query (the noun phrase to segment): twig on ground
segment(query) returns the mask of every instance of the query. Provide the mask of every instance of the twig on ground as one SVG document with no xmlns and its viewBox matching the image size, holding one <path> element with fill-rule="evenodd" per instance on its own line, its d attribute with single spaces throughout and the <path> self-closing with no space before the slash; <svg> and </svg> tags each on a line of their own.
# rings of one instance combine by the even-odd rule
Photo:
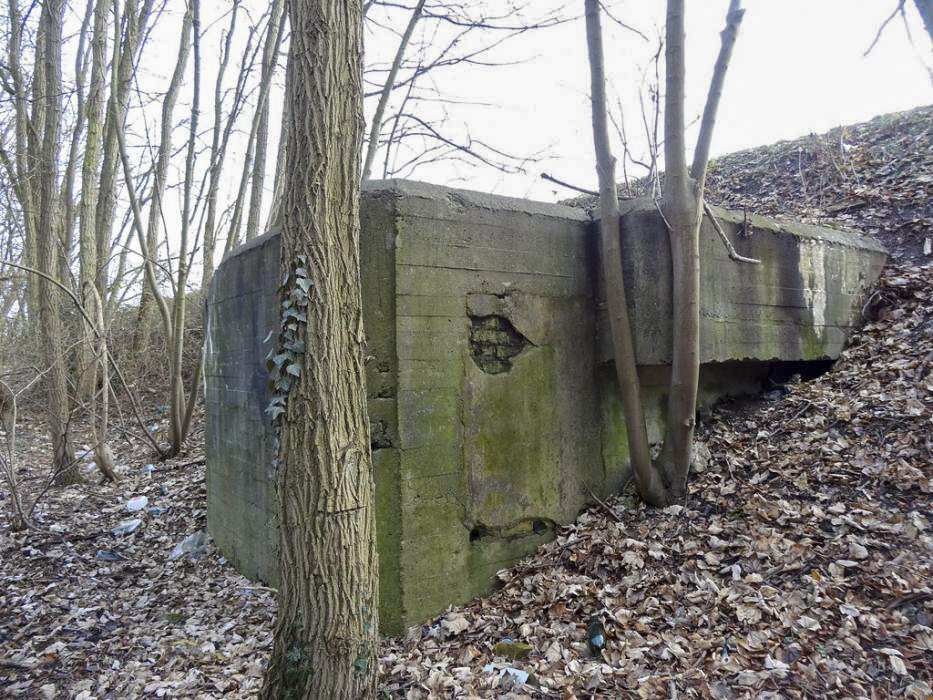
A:
<svg viewBox="0 0 933 700">
<path fill-rule="evenodd" d="M 601 508 L 611 519 L 622 525 L 622 521 L 616 513 L 602 500 L 592 491 L 589 486 L 586 486 L 587 491 L 590 495 L 598 504 Z"/>
<path fill-rule="evenodd" d="M 813 407 L 813 403 L 807 400 L 804 400 L 805 405 L 785 422 L 783 426 L 782 426 L 770 436 L 772 439 L 786 432 L 787 432 L 789 424 L 794 422 L 797 418 L 801 417 L 806 411 Z"/>
</svg>

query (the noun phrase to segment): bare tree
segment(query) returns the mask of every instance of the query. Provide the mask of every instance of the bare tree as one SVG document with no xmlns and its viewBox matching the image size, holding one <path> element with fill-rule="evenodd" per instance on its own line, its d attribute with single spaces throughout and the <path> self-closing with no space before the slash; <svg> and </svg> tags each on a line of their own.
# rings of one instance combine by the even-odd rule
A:
<svg viewBox="0 0 933 700">
<path fill-rule="evenodd" d="M 39 213 L 37 231 L 37 269 L 54 279 L 58 277 L 60 258 L 58 252 L 62 223 L 59 213 L 58 172 L 61 120 L 62 25 L 65 4 L 64 0 L 51 0 L 43 4 L 41 21 L 43 38 L 44 116 L 40 157 Z M 44 383 L 47 422 L 53 450 L 52 469 L 56 474 L 56 483 L 63 485 L 81 481 L 80 473 L 74 465 L 74 455 L 68 435 L 68 399 L 63 347 L 63 334 L 58 289 L 45 277 L 33 278 L 38 288 L 38 320 L 41 348 L 48 371 Z"/>
<path fill-rule="evenodd" d="M 224 38 L 220 65 L 215 82 L 213 114 L 214 118 L 206 199 L 206 217 L 201 230 L 202 268 L 201 288 L 206 290 L 214 268 L 214 258 L 218 241 L 217 224 L 218 195 L 221 187 L 222 173 L 229 142 L 246 97 L 248 85 L 248 77 L 254 63 L 260 43 L 253 46 L 253 39 L 256 29 L 255 25 L 249 27 L 244 54 L 237 77 L 229 110 L 225 114 L 224 79 L 229 62 L 240 4 L 240 0 L 233 0 L 229 25 Z"/>
<path fill-rule="evenodd" d="M 278 64 L 279 51 L 285 31 L 285 22 L 288 16 L 283 12 L 283 0 L 273 0 L 263 50 L 260 80 L 260 94 L 254 117 L 255 126 L 250 136 L 255 139 L 255 151 L 251 166 L 250 189 L 250 200 L 245 231 L 245 240 L 252 240 L 259 232 L 259 222 L 263 200 L 270 120 L 270 104 L 269 93 Z"/>
<path fill-rule="evenodd" d="M 932 43 L 933 41 L 933 0 L 914 0 L 915 2 L 916 8 L 921 17 L 923 24 Z"/>
<path fill-rule="evenodd" d="M 387 103 L 396 82 L 399 70 L 416 25 L 421 17 L 426 0 L 418 0 L 412 12 L 406 28 L 399 41 L 395 56 L 386 77 L 375 112 L 371 121 L 363 167 L 362 176 L 363 181 L 368 180 L 379 144 L 379 136 Z M 412 87 L 415 81 L 410 81 Z"/>
<path fill-rule="evenodd" d="M 132 221 L 143 256 L 145 279 L 162 319 L 164 336 L 170 353 L 169 396 L 170 454 L 177 454 L 189 430 L 194 407 L 194 397 L 199 377 L 195 376 L 190 396 L 186 399 L 182 375 L 182 356 L 189 261 L 189 231 L 191 216 L 191 201 L 194 178 L 194 162 L 199 109 L 200 65 L 199 40 L 199 0 L 189 0 L 183 23 L 182 43 L 190 42 L 194 53 L 194 65 L 193 94 L 182 189 L 184 202 L 181 219 L 177 272 L 173 281 L 175 292 L 171 310 L 160 293 L 154 261 L 147 253 L 146 231 L 143 224 L 140 201 L 135 188 L 135 182 L 122 128 L 115 131 L 128 199 L 132 210 Z M 184 65 L 187 59 L 187 49 L 179 49 L 178 63 Z M 118 106 L 112 102 L 111 109 L 115 112 Z"/>
<path fill-rule="evenodd" d="M 599 0 L 585 0 L 587 40 L 591 78 L 592 121 L 599 187 L 601 249 L 616 372 L 621 393 L 632 468 L 640 492 L 646 500 L 657 500 L 659 489 L 655 472 L 652 466 L 643 406 L 641 400 L 634 345 L 625 292 L 620 242 L 620 215 L 615 179 L 615 160 L 612 156 L 608 130 L 604 63 Z"/>
<path fill-rule="evenodd" d="M 109 5 L 108 0 L 96 0 L 91 39 L 91 63 L 89 91 L 85 102 L 87 129 L 81 175 L 81 188 L 78 221 L 79 272 L 84 306 L 89 309 L 93 301 L 90 291 L 93 286 L 99 299 L 100 293 L 96 286 L 98 266 L 95 213 L 98 201 L 97 176 L 102 149 L 107 36 L 107 24 Z M 79 397 L 89 401 L 96 390 L 95 353 L 90 341 L 93 336 L 92 329 L 85 325 L 84 332 L 89 342 L 81 344 L 78 354 L 79 382 Z"/>
<path fill-rule="evenodd" d="M 712 136 L 724 80 L 744 11 L 739 0 L 730 0 L 722 41 L 705 105 L 692 165 L 688 171 L 686 156 L 684 105 L 685 61 L 684 0 L 668 0 L 665 49 L 666 64 L 664 126 L 665 178 L 660 210 L 669 233 L 673 266 L 672 364 L 665 437 L 660 454 L 653 465 L 646 451 L 643 411 L 639 395 L 633 347 L 625 303 L 621 264 L 618 254 L 618 207 L 607 127 L 597 0 L 587 0 L 587 22 L 593 90 L 593 119 L 600 185 L 604 262 L 616 363 L 626 418 L 634 478 L 641 497 L 651 505 L 662 506 L 680 501 L 686 496 L 686 484 L 692 452 L 699 373 L 699 230 L 704 210 L 703 197 Z"/>
<path fill-rule="evenodd" d="M 174 110 L 186 71 L 192 44 L 191 37 L 193 18 L 193 9 L 189 3 L 183 18 L 177 58 L 168 88 L 163 98 L 161 114 L 161 126 L 153 175 L 153 180 L 145 238 L 139 241 L 142 255 L 150 261 L 156 259 L 163 211 L 162 202 L 166 186 L 166 180 L 172 148 L 172 134 L 174 127 Z M 149 317 L 153 304 L 157 304 L 165 330 L 170 334 L 172 323 L 168 307 L 162 299 L 154 276 L 147 276 L 148 284 L 143 286 L 133 343 L 133 352 L 140 353 L 148 339 Z M 147 270 L 154 268 L 147 265 Z"/>
<path fill-rule="evenodd" d="M 876 33 L 873 40 L 863 55 L 866 56 L 872 51 L 880 39 L 886 28 L 898 15 L 903 21 L 909 40 L 911 37 L 911 33 L 909 29 L 905 8 L 906 0 L 899 0 L 893 10 L 882 23 Z M 931 42 L 933 42 L 933 0 L 914 0 L 917 11 L 920 16 Z"/>
<path fill-rule="evenodd" d="M 358 0 L 293 0 L 289 5 L 291 35 L 287 102 L 291 102 L 281 246 L 282 309 L 274 376 L 277 393 L 271 407 L 278 435 L 277 483 L 280 519 L 280 587 L 274 646 L 261 696 L 267 698 L 370 698 L 376 689 L 378 589 L 374 513 L 374 489 L 365 385 L 359 258 L 360 153 L 362 133 L 362 6 Z"/>
<path fill-rule="evenodd" d="M 129 105 L 129 96 L 137 59 L 143 43 L 142 38 L 146 31 L 155 0 L 143 0 L 141 8 L 135 0 L 125 0 L 122 10 L 119 1 L 113 3 L 113 49 L 111 59 L 110 91 L 105 118 L 102 154 L 96 207 L 97 283 L 98 291 L 105 303 L 111 291 L 108 282 L 108 261 L 111 254 L 114 212 L 117 202 L 117 172 L 121 159 L 119 151 L 118 134 L 123 131 Z"/>
</svg>

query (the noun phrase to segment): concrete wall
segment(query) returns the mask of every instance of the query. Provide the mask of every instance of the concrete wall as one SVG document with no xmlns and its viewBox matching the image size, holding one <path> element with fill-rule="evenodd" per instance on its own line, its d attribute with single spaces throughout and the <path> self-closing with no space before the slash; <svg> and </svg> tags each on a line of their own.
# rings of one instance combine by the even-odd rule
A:
<svg viewBox="0 0 933 700">
<path fill-rule="evenodd" d="M 363 198 L 361 253 L 368 389 L 377 489 L 382 628 L 390 633 L 442 611 L 448 605 L 490 591 L 496 573 L 553 536 L 554 524 L 573 520 L 593 494 L 607 494 L 620 488 L 629 476 L 625 431 L 610 359 L 594 228 L 583 210 L 400 181 L 373 184 Z M 837 357 L 866 287 L 879 274 L 885 255 L 875 241 L 855 235 L 752 218 L 747 238 L 736 233 L 742 215 L 718 212 L 741 254 L 763 259 L 760 267 L 731 262 L 709 224 L 702 231 L 703 276 L 701 401 L 756 390 L 776 360 L 811 360 Z M 206 353 L 209 528 L 219 547 L 247 575 L 274 583 L 276 528 L 270 427 L 263 410 L 268 400 L 264 360 L 273 334 L 278 279 L 278 236 L 271 233 L 229 254 L 215 275 L 208 298 Z M 624 204 L 622 230 L 628 289 L 652 440 L 660 440 L 670 340 L 670 260 L 666 234 L 653 203 L 635 200 Z"/>
</svg>

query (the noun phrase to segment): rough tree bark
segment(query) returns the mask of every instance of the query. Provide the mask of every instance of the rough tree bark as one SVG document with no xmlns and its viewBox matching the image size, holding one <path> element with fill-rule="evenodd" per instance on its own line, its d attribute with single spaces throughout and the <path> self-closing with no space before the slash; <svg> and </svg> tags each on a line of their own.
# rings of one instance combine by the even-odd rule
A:
<svg viewBox="0 0 933 700">
<path fill-rule="evenodd" d="M 359 258 L 360 155 L 362 131 L 362 8 L 360 0 L 292 0 L 289 7 L 291 25 L 288 142 L 282 242 L 283 321 L 278 344 L 292 358 L 281 377 L 296 377 L 281 397 L 285 411 L 276 419 L 279 441 L 277 466 L 281 524 L 279 605 L 274 644 L 262 698 L 367 698 L 373 696 L 377 658 L 377 571 L 374 516 L 374 491 L 365 388 Z"/>
<path fill-rule="evenodd" d="M 586 31 L 591 80 L 592 125 L 599 183 L 601 253 L 604 273 L 617 379 L 620 388 L 633 473 L 640 494 L 648 502 L 662 501 L 664 494 L 652 465 L 636 364 L 635 352 L 625 292 L 620 243 L 620 216 L 615 180 L 615 160 L 611 152 L 607 121 L 604 64 L 599 0 L 585 0 Z"/>
<path fill-rule="evenodd" d="M 39 206 L 37 252 L 37 268 L 54 279 L 58 277 L 58 244 L 61 223 L 58 198 L 57 166 L 60 143 L 61 117 L 62 24 L 65 4 L 63 0 L 50 0 L 43 4 L 41 20 L 44 30 L 44 49 L 40 59 L 43 64 L 45 105 L 40 164 Z M 38 286 L 38 312 L 40 343 L 44 362 L 47 372 L 44 383 L 46 397 L 46 414 L 53 450 L 52 468 L 56 485 L 66 485 L 82 481 L 67 434 L 68 412 L 68 401 L 59 291 L 44 276 L 35 281 Z"/>
<path fill-rule="evenodd" d="M 78 217 L 79 274 L 83 294 L 82 304 L 89 309 L 93 301 L 90 291 L 96 281 L 98 263 L 95 230 L 95 213 L 98 199 L 97 176 L 100 160 L 103 132 L 103 113 L 105 84 L 107 23 L 109 4 L 108 0 L 97 0 L 94 9 L 94 18 L 91 39 L 91 64 L 89 88 L 86 103 L 86 116 L 87 128 L 81 179 L 81 190 Z M 79 363 L 79 396 L 86 401 L 91 400 L 96 390 L 97 379 L 93 329 L 84 324 L 85 339 L 80 346 Z"/>
</svg>

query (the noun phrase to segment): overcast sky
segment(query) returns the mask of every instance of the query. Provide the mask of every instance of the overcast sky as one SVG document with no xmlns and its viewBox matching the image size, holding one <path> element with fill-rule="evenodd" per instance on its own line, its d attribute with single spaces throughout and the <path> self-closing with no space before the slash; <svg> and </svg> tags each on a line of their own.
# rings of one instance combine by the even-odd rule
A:
<svg viewBox="0 0 933 700">
<path fill-rule="evenodd" d="M 749 0 L 726 83 L 713 145 L 714 155 L 790 138 L 933 102 L 933 90 L 926 65 L 933 65 L 931 44 L 911 2 L 907 2 L 909 24 L 916 49 L 910 45 L 903 22 L 893 20 L 869 56 L 862 57 L 882 23 L 896 5 L 896 0 Z M 456 118 L 471 132 L 493 142 L 496 146 L 516 154 L 547 153 L 542 162 L 528 164 L 526 174 L 505 175 L 485 169 L 440 165 L 419 171 L 415 177 L 437 183 L 547 200 L 569 196 L 567 191 L 538 179 L 542 170 L 585 187 L 595 188 L 583 18 L 512 41 L 506 56 L 529 59 L 520 65 L 461 69 L 444 81 L 458 96 L 497 105 L 493 107 L 457 109 Z M 607 70 L 612 92 L 621 98 L 630 131 L 636 131 L 639 123 L 638 89 L 663 25 L 663 2 L 634 2 L 609 2 L 614 14 L 651 37 L 648 42 L 604 19 Z M 727 1 L 697 0 L 687 3 L 687 120 L 700 115 L 716 54 Z"/>
<path fill-rule="evenodd" d="M 716 155 L 808 134 L 933 102 L 933 87 L 928 66 L 933 66 L 933 48 L 911 1 L 906 2 L 913 47 L 899 18 L 890 23 L 869 57 L 862 56 L 885 19 L 897 5 L 897 0 L 745 0 L 746 12 L 724 89 L 712 151 Z M 588 90 L 589 82 L 582 0 L 517 0 L 537 13 L 565 1 L 568 10 L 579 14 L 564 24 L 511 39 L 488 58 L 511 64 L 488 67 L 464 65 L 440 69 L 421 82 L 434 81 L 441 94 L 458 102 L 447 107 L 446 135 L 462 140 L 469 134 L 501 150 L 523 157 L 538 155 L 539 161 L 527 163 L 522 173 L 503 174 L 492 169 L 448 162 L 420 168 L 411 177 L 438 184 L 550 201 L 566 198 L 574 193 L 539 179 L 542 171 L 591 190 L 596 188 Z M 607 73 L 614 116 L 619 119 L 616 97 L 620 101 L 634 151 L 645 156 L 639 92 L 647 99 L 646 72 L 653 79 L 651 60 L 663 30 L 664 0 L 603 0 L 615 16 L 647 35 L 646 40 L 604 18 Z M 687 121 L 695 120 L 702 111 L 728 0 L 693 0 L 687 3 Z M 180 0 L 169 0 L 140 65 L 139 85 L 158 94 L 171 72 L 184 5 Z M 204 8 L 202 107 L 210 105 L 220 50 L 221 29 L 226 26 L 230 0 L 208 0 Z M 374 8 L 366 32 L 366 65 L 386 65 L 395 53 L 398 32 L 408 19 L 403 5 L 387 17 L 385 8 Z M 251 107 L 229 145 L 222 186 L 221 200 L 232 202 L 239 181 Z M 269 208 L 284 80 L 280 69 L 270 96 L 273 118 L 264 210 Z M 430 38 L 443 46 L 443 22 L 421 22 L 411 48 Z M 176 148 L 186 138 L 185 107 L 177 108 Z M 147 109 L 148 132 L 158 133 L 159 101 Z M 268 6 L 265 0 L 243 0 L 255 21 Z M 239 23 L 235 61 L 243 55 L 247 22 Z M 143 123 L 137 110 L 131 116 L 136 143 L 142 144 Z M 469 0 L 471 8 L 490 7 L 500 10 L 505 0 Z M 202 142 L 209 142 L 213 114 L 202 114 Z M 165 207 L 180 207 L 180 188 L 173 188 Z M 395 90 L 386 115 L 392 115 L 405 91 Z M 435 103 L 419 103 L 419 115 L 442 108 Z M 172 163 L 175 180 L 181 178 L 181 159 Z M 375 97 L 366 100 L 367 117 L 375 107 Z M 490 38 L 481 34 L 466 41 L 485 42 Z M 237 68 L 231 65 L 228 82 L 235 80 Z M 694 125 L 687 141 L 691 144 L 697 132 Z M 369 73 L 370 80 L 382 80 L 379 73 Z M 183 93 L 181 105 L 191 97 Z M 174 226 L 168 236 L 174 242 Z"/>
</svg>

